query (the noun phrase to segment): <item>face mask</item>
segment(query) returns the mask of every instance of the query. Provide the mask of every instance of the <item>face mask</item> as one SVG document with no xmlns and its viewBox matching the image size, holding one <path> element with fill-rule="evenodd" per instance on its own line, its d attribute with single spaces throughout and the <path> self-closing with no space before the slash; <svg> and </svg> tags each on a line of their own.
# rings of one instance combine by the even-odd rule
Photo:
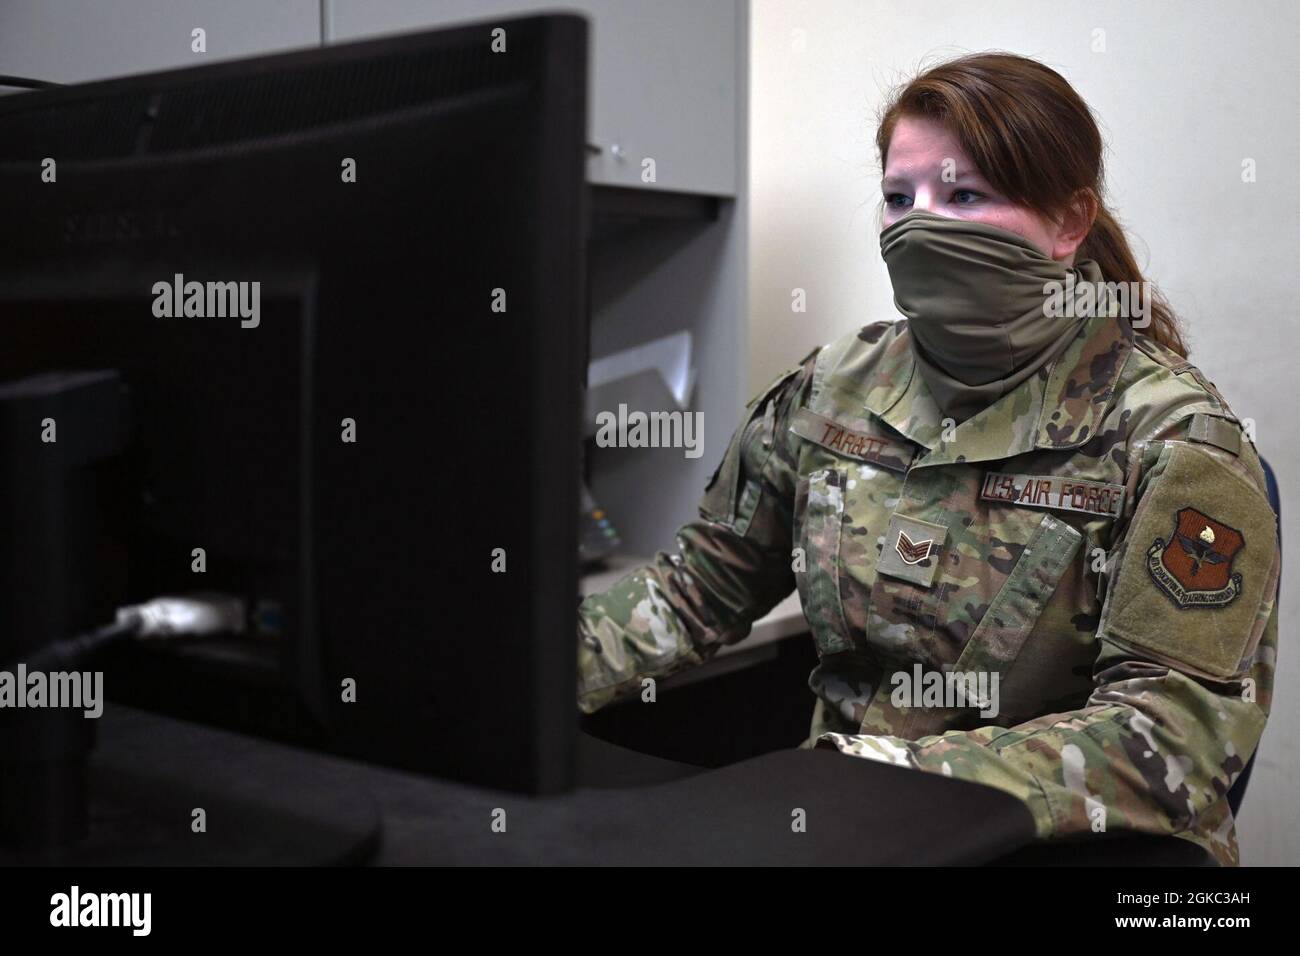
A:
<svg viewBox="0 0 1300 956">
<path fill-rule="evenodd" d="M 889 270 L 897 308 L 907 319 L 917 366 L 943 412 L 961 421 L 982 410 L 1061 355 L 1096 308 L 1107 306 L 1100 267 L 1090 258 L 1072 267 L 1045 255 L 1022 236 L 998 227 L 914 211 L 881 232 L 881 253 Z M 1053 288 L 1063 317 L 1048 315 Z M 1093 283 L 1086 308 L 1080 300 L 1081 283 Z M 1065 304 L 1072 291 L 1076 302 Z"/>
</svg>

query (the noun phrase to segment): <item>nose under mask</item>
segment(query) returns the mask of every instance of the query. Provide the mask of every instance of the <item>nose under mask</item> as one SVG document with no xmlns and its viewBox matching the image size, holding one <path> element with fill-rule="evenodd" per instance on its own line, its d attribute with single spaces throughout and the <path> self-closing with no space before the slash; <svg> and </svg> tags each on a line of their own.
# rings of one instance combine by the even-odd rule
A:
<svg viewBox="0 0 1300 956">
<path fill-rule="evenodd" d="M 1100 267 L 1088 258 L 1071 267 L 1042 253 L 1024 237 L 999 227 L 914 211 L 880 232 L 881 252 L 890 274 L 896 307 L 907 319 L 917 366 L 943 412 L 960 421 L 973 416 L 1055 360 L 1076 336 L 1089 316 L 1109 307 Z M 1048 314 L 1053 288 L 1061 314 Z M 1064 304 L 1072 294 L 1076 302 Z"/>
</svg>

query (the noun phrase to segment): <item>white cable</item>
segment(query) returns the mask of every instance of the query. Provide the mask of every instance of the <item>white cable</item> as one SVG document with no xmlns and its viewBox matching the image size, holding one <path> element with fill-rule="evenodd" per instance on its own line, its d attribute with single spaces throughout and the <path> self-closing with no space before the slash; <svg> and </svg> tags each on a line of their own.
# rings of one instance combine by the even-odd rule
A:
<svg viewBox="0 0 1300 956">
<path fill-rule="evenodd" d="M 243 600 L 231 596 L 220 594 L 195 594 L 197 595 L 159 597 L 145 603 L 121 608 L 117 612 L 117 622 L 122 623 L 136 615 L 139 622 L 137 636 L 144 639 L 172 636 L 198 636 L 223 633 L 244 633 L 246 620 Z"/>
</svg>

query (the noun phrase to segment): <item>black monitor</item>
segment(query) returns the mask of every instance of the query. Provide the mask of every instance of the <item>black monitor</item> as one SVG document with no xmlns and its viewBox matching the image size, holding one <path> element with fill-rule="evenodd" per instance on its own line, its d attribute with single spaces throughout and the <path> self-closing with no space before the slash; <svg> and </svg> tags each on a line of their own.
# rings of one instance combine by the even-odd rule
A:
<svg viewBox="0 0 1300 956">
<path fill-rule="evenodd" d="M 250 610 L 250 631 L 199 640 L 123 644 L 101 661 L 108 697 L 175 715 L 435 774 L 528 792 L 560 792 L 574 782 L 577 510 L 586 327 L 584 298 L 586 21 L 571 14 L 511 19 L 0 98 L 0 419 L 5 443 L 0 663 L 112 620 L 116 608 L 160 595 L 203 591 L 238 596 Z M 47 418 L 57 422 L 57 446 L 42 431 Z"/>
</svg>

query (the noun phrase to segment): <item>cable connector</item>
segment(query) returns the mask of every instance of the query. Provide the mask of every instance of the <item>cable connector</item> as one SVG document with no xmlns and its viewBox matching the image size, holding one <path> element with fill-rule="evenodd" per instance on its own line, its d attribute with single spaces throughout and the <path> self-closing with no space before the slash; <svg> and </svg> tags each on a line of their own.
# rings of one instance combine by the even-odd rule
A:
<svg viewBox="0 0 1300 956">
<path fill-rule="evenodd" d="M 117 612 L 117 623 L 122 624 L 135 619 L 137 625 L 134 635 L 143 640 L 174 636 L 199 636 L 224 633 L 243 633 L 246 625 L 244 602 L 238 598 L 222 594 L 194 594 L 196 595 L 159 597 L 141 604 L 120 608 Z"/>
</svg>

